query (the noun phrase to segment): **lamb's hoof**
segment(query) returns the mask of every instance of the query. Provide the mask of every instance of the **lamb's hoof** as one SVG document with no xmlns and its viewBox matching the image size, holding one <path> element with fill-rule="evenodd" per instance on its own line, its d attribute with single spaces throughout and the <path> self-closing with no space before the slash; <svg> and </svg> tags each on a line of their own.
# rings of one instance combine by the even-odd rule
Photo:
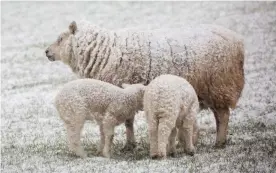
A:
<svg viewBox="0 0 276 173">
<path fill-rule="evenodd" d="M 160 154 L 158 159 L 161 160 L 163 160 L 167 158 L 167 156 L 163 154 Z"/>
<path fill-rule="evenodd" d="M 111 157 L 109 153 L 104 152 L 103 151 L 102 156 L 106 158 L 110 158 Z"/>
<path fill-rule="evenodd" d="M 158 154 L 155 154 L 150 156 L 152 160 L 156 160 L 160 158 L 159 157 Z"/>
<path fill-rule="evenodd" d="M 77 153 L 76 155 L 83 159 L 87 158 L 87 154 L 85 153 L 80 153 L 82 154 Z"/>
<path fill-rule="evenodd" d="M 158 154 L 153 155 L 150 157 L 154 160 L 162 160 L 167 158 L 166 153 L 160 153 Z"/>
<path fill-rule="evenodd" d="M 222 149 L 226 147 L 226 141 L 222 142 L 216 142 L 215 146 L 213 147 L 217 149 Z"/>
<path fill-rule="evenodd" d="M 187 154 L 191 156 L 194 156 L 195 153 L 195 149 L 189 149 L 185 151 L 186 153 Z"/>
<path fill-rule="evenodd" d="M 122 152 L 133 151 L 136 147 L 136 143 L 129 143 L 125 145 L 121 150 Z"/>
<path fill-rule="evenodd" d="M 179 141 L 176 145 L 177 150 L 178 149 L 183 147 L 183 143 L 182 145 Z"/>
<path fill-rule="evenodd" d="M 82 149 L 78 149 L 80 150 L 77 150 L 75 154 L 77 155 L 75 156 L 77 156 L 84 159 L 85 158 L 87 158 L 87 153 Z"/>
<path fill-rule="evenodd" d="M 169 156 L 175 158 L 176 156 L 176 152 L 173 152 L 169 153 Z"/>
<path fill-rule="evenodd" d="M 186 153 L 191 156 L 194 156 L 195 152 L 193 151 L 187 151 Z"/>
</svg>

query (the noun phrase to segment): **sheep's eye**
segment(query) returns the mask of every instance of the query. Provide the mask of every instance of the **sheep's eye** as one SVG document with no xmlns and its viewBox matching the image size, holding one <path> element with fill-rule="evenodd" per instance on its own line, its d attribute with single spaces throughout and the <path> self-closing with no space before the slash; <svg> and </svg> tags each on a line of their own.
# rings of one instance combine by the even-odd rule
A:
<svg viewBox="0 0 276 173">
<path fill-rule="evenodd" d="M 58 40 L 59 44 L 62 40 L 62 37 L 59 37 Z"/>
</svg>

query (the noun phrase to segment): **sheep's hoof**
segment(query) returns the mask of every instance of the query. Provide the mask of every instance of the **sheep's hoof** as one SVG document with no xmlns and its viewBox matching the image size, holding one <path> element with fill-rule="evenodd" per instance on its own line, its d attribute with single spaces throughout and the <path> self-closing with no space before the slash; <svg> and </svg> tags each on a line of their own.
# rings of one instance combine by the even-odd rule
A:
<svg viewBox="0 0 276 173">
<path fill-rule="evenodd" d="M 136 143 L 128 143 L 120 150 L 123 152 L 129 151 L 133 151 L 136 147 Z"/>
<path fill-rule="evenodd" d="M 97 150 L 96 155 L 97 156 L 103 156 L 102 151 L 101 150 Z"/>
<path fill-rule="evenodd" d="M 85 154 L 80 157 L 83 159 L 87 158 L 87 154 Z"/>
</svg>

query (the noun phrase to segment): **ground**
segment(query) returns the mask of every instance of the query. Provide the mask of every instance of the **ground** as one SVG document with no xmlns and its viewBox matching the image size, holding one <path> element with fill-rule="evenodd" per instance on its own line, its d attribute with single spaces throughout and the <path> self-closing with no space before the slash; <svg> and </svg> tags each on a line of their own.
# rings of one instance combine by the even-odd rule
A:
<svg viewBox="0 0 276 173">
<path fill-rule="evenodd" d="M 1 99 L 1 172 L 117 172 L 250 172 L 275 172 L 276 168 L 276 2 L 85 2 L 1 2 Z M 215 123 L 213 115 L 210 111 L 203 111 L 198 116 L 201 129 L 199 142 L 196 155 L 192 157 L 180 152 L 177 157 L 162 161 L 153 161 L 149 159 L 147 129 L 143 112 L 136 115 L 135 133 L 139 147 L 132 153 L 121 153 L 120 150 L 125 142 L 124 126 L 122 125 L 116 128 L 113 157 L 111 160 L 95 156 L 96 146 L 99 141 L 99 131 L 97 125 L 92 122 L 86 123 L 83 131 L 82 140 L 89 157 L 85 159 L 77 158 L 68 150 L 64 126 L 55 109 L 53 103 L 54 98 L 58 90 L 67 82 L 77 78 L 67 66 L 60 62 L 49 62 L 44 52 L 49 44 L 55 40 L 60 32 L 66 30 L 72 20 L 79 21 L 83 19 L 107 29 L 133 28 L 148 29 L 184 26 L 188 24 L 211 23 L 218 24 L 233 30 L 244 36 L 245 40 L 245 71 L 246 83 L 240 100 L 236 109 L 231 111 L 229 127 L 228 144 L 225 149 L 214 149 L 215 135 Z"/>
</svg>

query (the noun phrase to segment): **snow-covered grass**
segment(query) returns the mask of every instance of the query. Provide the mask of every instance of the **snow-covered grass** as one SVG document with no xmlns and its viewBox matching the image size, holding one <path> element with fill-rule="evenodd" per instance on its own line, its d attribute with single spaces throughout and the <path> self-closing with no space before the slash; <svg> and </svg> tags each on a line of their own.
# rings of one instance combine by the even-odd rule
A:
<svg viewBox="0 0 276 173">
<path fill-rule="evenodd" d="M 1 44 L 1 172 L 8 172 L 148 172 L 275 172 L 276 168 L 276 2 L 85 2 L 1 2 L 2 23 Z M 53 105 L 53 100 L 57 91 L 67 82 L 77 78 L 67 66 L 59 62 L 49 62 L 44 53 L 45 49 L 57 36 L 60 32 L 66 29 L 72 20 L 78 20 L 85 19 L 98 25 L 110 29 L 128 28 L 149 29 L 183 26 L 188 23 L 196 24 L 201 23 L 215 23 L 229 28 L 245 36 L 246 55 L 245 66 L 246 84 L 237 108 L 231 112 L 229 127 L 228 144 L 225 149 L 213 149 L 215 138 L 215 122 L 211 111 L 203 111 L 198 116 L 201 128 L 199 143 L 197 147 L 197 153 L 194 157 L 188 156 L 180 152 L 177 158 L 170 158 L 164 161 L 154 161 L 149 159 L 147 129 L 143 112 L 137 115 L 135 123 L 135 133 L 139 147 L 132 153 L 124 153 L 120 151 L 125 142 L 125 129 L 123 125 L 116 128 L 113 157 L 111 160 L 95 156 L 96 146 L 99 141 L 99 133 L 98 126 L 92 122 L 85 123 L 82 140 L 89 157 L 85 159 L 76 158 L 68 150 L 65 129 Z"/>
</svg>

